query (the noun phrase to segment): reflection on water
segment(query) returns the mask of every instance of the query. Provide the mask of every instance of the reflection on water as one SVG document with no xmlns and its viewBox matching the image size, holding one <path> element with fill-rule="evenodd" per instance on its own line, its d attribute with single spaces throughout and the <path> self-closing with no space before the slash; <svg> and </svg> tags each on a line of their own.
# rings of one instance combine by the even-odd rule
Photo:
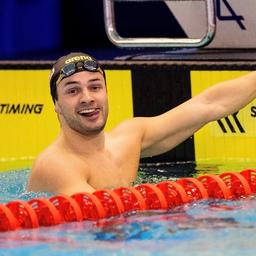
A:
<svg viewBox="0 0 256 256">
<path fill-rule="evenodd" d="M 148 183 L 158 183 L 165 180 L 176 180 L 177 178 L 184 177 L 191 177 L 195 175 L 196 171 L 195 167 L 196 167 L 195 163 L 191 162 L 183 162 L 181 163 L 163 163 L 145 164 L 141 164 L 139 170 L 138 176 L 136 181 L 135 184 Z"/>
<path fill-rule="evenodd" d="M 218 163 L 203 163 L 197 164 L 193 162 L 180 162 L 178 163 L 163 163 L 145 164 L 141 164 L 138 177 L 135 184 L 146 183 L 146 182 L 151 183 L 157 183 L 164 180 L 176 180 L 183 177 L 198 177 L 207 174 L 220 174 L 224 172 L 239 172 L 246 169 L 256 169 L 256 163 L 242 162 L 244 163 L 224 163 L 226 164 Z"/>
<path fill-rule="evenodd" d="M 252 229 L 256 232 L 256 217 L 255 213 L 256 207 L 256 198 L 253 196 L 246 199 L 236 201 L 216 200 L 207 200 L 199 201 L 177 207 L 168 211 L 153 211 L 139 212 L 120 218 L 115 218 L 104 220 L 100 220 L 97 224 L 98 229 L 94 231 L 96 240 L 120 241 L 123 240 L 141 240 L 156 239 L 160 240 L 167 239 L 172 239 L 177 235 L 182 233 L 203 231 L 215 232 L 214 230 L 233 232 L 238 232 L 247 229 Z"/>
</svg>

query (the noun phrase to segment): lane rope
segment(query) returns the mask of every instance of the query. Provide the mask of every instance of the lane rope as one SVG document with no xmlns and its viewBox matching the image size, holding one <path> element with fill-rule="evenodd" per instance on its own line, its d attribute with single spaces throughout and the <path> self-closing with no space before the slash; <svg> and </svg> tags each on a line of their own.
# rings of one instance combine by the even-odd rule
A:
<svg viewBox="0 0 256 256">
<path fill-rule="evenodd" d="M 219 175 L 210 174 L 201 176 L 197 178 L 182 178 L 175 181 L 163 181 L 156 184 L 142 184 L 132 187 L 122 187 L 111 190 L 106 189 L 98 190 L 91 194 L 86 192 L 73 194 L 72 196 L 56 195 L 49 198 L 38 198 L 32 199 L 26 202 L 21 200 L 13 201 L 4 204 L 0 204 L 0 231 L 6 231 L 37 228 L 41 226 L 50 226 L 57 225 L 62 223 L 88 220 L 95 221 L 101 219 L 119 215 L 128 212 L 134 211 L 157 210 L 157 209 L 166 210 L 171 209 L 177 206 L 197 200 L 212 199 L 220 199 L 233 200 L 249 196 L 256 193 L 256 169 L 246 169 L 239 173 L 235 172 L 226 172 Z"/>
</svg>

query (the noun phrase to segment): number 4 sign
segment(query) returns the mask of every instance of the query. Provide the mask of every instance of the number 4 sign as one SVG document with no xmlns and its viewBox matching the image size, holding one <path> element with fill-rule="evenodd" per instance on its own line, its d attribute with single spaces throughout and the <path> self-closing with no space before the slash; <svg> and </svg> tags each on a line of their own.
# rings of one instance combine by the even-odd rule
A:
<svg viewBox="0 0 256 256">
<path fill-rule="evenodd" d="M 244 19 L 244 17 L 240 15 L 237 15 L 236 13 L 231 6 L 228 1 L 229 0 L 216 0 L 216 14 L 217 18 L 221 21 L 233 21 L 237 22 L 237 23 L 242 30 L 244 30 L 246 29 L 243 23 L 242 22 Z M 224 6 L 225 4 L 226 9 L 229 11 L 230 15 L 222 15 L 222 2 Z"/>
<path fill-rule="evenodd" d="M 206 48 L 255 48 L 256 42 L 256 28 L 255 30 L 256 22 L 255 14 L 256 6 L 256 0 L 215 0 L 216 26 L 216 33 L 214 39 Z M 165 3 L 175 17 L 186 34 L 190 38 L 202 38 L 205 34 L 207 24 L 206 15 L 206 0 L 198 0 L 196 1 L 190 0 L 182 1 L 166 1 Z"/>
</svg>

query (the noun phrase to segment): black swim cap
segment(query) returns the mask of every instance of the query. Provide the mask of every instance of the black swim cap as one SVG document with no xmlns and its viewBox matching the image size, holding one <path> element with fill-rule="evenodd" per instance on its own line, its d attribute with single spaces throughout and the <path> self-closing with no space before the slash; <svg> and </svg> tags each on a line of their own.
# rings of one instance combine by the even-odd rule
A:
<svg viewBox="0 0 256 256">
<path fill-rule="evenodd" d="M 53 65 L 50 77 L 50 88 L 52 99 L 54 103 L 59 98 L 57 97 L 56 88 L 57 82 L 59 82 L 64 78 L 69 76 L 75 73 L 86 70 L 86 71 L 95 72 L 99 72 L 103 74 L 105 80 L 105 75 L 104 71 L 100 66 L 97 60 L 91 56 L 85 53 L 79 52 L 74 52 L 67 55 L 60 57 Z M 78 68 L 77 63 L 81 63 L 82 64 Z"/>
</svg>

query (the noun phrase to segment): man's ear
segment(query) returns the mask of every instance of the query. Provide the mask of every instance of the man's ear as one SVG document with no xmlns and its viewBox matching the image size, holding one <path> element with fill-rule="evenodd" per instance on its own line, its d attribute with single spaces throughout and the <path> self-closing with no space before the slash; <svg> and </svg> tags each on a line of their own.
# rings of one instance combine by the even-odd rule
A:
<svg viewBox="0 0 256 256">
<path fill-rule="evenodd" d="M 57 114 L 62 114 L 61 110 L 57 101 L 56 100 L 54 109 Z"/>
</svg>

